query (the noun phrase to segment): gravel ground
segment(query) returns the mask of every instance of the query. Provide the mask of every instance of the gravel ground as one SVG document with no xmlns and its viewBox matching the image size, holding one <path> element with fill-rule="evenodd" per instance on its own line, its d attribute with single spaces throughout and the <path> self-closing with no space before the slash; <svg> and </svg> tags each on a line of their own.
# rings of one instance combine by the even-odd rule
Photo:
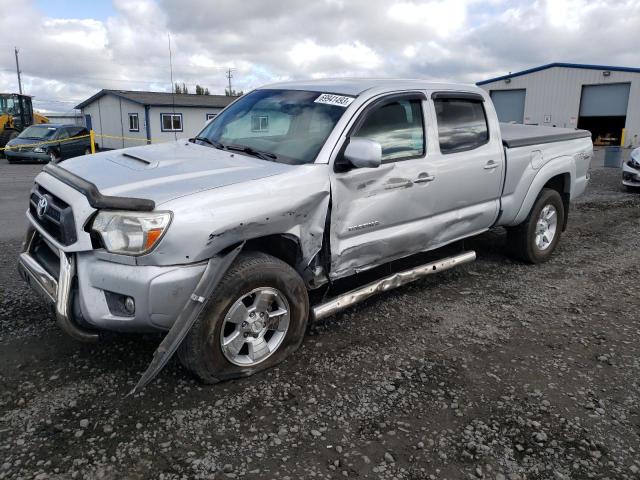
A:
<svg viewBox="0 0 640 480">
<path fill-rule="evenodd" d="M 467 243 L 478 252 L 478 261 L 375 298 L 312 327 L 301 349 L 279 367 L 247 379 L 208 386 L 197 384 L 175 360 L 139 396 L 124 398 L 150 360 L 159 336 L 114 335 L 97 345 L 80 345 L 60 334 L 42 303 L 17 279 L 14 268 L 19 239 L 0 239 L 0 479 L 93 478 L 117 479 L 264 478 L 503 479 L 620 479 L 640 477 L 640 334 L 638 290 L 640 283 L 640 196 L 622 191 L 618 170 L 595 169 L 589 190 L 572 208 L 570 224 L 552 261 L 535 267 L 518 263 L 506 256 L 504 231 L 490 232 Z"/>
</svg>

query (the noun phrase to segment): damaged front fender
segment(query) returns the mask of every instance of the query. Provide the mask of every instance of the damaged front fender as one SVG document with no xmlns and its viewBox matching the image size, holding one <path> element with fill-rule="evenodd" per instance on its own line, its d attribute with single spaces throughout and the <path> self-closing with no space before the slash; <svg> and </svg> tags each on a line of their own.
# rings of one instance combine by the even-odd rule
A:
<svg viewBox="0 0 640 480">
<path fill-rule="evenodd" d="M 133 395 L 141 390 L 154 379 L 175 353 L 195 322 L 204 307 L 206 302 L 242 249 L 244 242 L 231 251 L 223 255 L 218 255 L 210 259 L 204 272 L 198 284 L 175 322 L 154 353 L 154 357 L 136 385 L 128 395 Z"/>
</svg>

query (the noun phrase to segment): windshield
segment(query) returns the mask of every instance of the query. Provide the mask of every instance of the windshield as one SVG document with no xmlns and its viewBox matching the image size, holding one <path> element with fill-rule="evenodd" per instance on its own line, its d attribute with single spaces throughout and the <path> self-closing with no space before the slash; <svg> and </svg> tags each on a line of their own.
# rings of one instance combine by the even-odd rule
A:
<svg viewBox="0 0 640 480">
<path fill-rule="evenodd" d="M 16 112 L 14 99 L 12 95 L 0 95 L 0 114 L 8 113 L 15 116 Z"/>
<path fill-rule="evenodd" d="M 39 139 L 47 139 L 52 138 L 57 130 L 55 127 L 41 126 L 30 126 L 21 132 L 18 136 L 18 138 Z"/>
<path fill-rule="evenodd" d="M 300 164 L 313 162 L 333 128 L 353 98 L 306 91 L 262 89 L 254 91 L 237 100 L 203 129 L 196 139 L 200 137 L 220 148 L 227 148 L 251 154 L 283 163 Z"/>
</svg>

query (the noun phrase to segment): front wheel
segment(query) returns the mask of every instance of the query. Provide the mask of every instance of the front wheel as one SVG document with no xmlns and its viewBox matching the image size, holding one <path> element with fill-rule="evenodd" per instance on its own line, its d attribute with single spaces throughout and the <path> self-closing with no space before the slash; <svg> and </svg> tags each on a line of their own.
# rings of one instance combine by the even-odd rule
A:
<svg viewBox="0 0 640 480">
<path fill-rule="evenodd" d="M 561 196 L 556 190 L 548 189 L 543 189 L 535 203 L 527 219 L 521 224 L 508 231 L 508 242 L 514 255 L 525 262 L 537 264 L 547 261 L 553 253 L 559 241 L 564 220 L 564 206 Z"/>
<path fill-rule="evenodd" d="M 183 365 L 205 383 L 214 383 L 228 379 L 247 376 L 278 364 L 299 347 L 305 334 L 309 308 L 307 290 L 301 277 L 286 263 L 272 256 L 258 252 L 248 252 L 240 254 L 221 281 L 178 351 L 178 355 Z"/>
<path fill-rule="evenodd" d="M 60 161 L 60 157 L 59 156 L 55 151 L 56 150 L 51 150 L 49 153 L 50 162 L 56 164 L 54 163 L 58 163 Z"/>
</svg>

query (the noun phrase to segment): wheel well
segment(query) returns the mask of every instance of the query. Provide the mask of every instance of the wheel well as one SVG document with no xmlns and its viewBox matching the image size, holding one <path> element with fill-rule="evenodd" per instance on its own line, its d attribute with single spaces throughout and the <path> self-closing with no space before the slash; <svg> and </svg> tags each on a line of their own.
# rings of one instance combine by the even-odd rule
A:
<svg viewBox="0 0 640 480">
<path fill-rule="evenodd" d="M 278 258 L 288 264 L 296 270 L 302 258 L 302 253 L 300 245 L 297 239 L 291 235 L 281 234 L 277 234 L 248 240 L 245 245 L 244 250 L 251 250 L 263 252 Z"/>
<path fill-rule="evenodd" d="M 546 188 L 556 190 L 560 195 L 562 199 L 564 208 L 564 215 L 562 228 L 563 232 L 566 229 L 569 215 L 570 197 L 570 187 L 571 181 L 569 172 L 564 174 L 556 175 L 547 181 L 542 189 Z"/>
</svg>

